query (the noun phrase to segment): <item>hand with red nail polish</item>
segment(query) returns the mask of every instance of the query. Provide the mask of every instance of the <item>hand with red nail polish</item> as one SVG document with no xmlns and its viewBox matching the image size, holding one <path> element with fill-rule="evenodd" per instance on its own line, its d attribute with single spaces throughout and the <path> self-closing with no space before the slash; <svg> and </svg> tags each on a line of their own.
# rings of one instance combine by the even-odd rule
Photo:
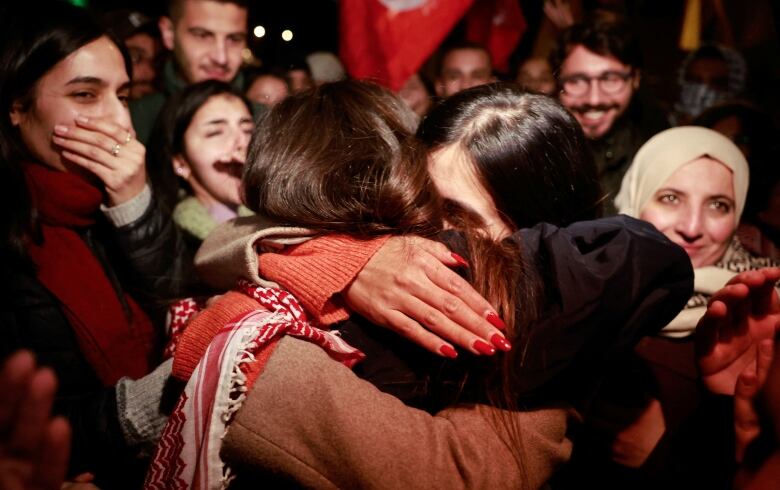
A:
<svg viewBox="0 0 780 490">
<path fill-rule="evenodd" d="M 446 357 L 453 359 L 457 358 L 458 355 L 456 350 L 452 347 L 449 345 L 444 344 L 439 349 L 440 353 Z"/>
<path fill-rule="evenodd" d="M 449 357 L 442 348 L 443 341 L 476 354 L 484 354 L 495 349 L 488 341 L 506 327 L 490 304 L 476 292 L 468 282 L 453 271 L 450 267 L 468 267 L 468 262 L 441 243 L 415 237 L 393 237 L 373 256 L 343 293 L 347 303 L 351 308 L 376 324 L 390 328 L 432 352 Z M 483 348 L 481 352 L 475 347 L 477 340 Z"/>
<path fill-rule="evenodd" d="M 502 319 L 493 311 L 489 311 L 486 315 L 487 321 L 497 328 L 501 330 L 506 330 L 506 325 Z"/>
<path fill-rule="evenodd" d="M 499 334 L 494 334 L 490 339 L 492 344 L 498 349 L 507 353 L 512 347 L 508 340 Z"/>
<path fill-rule="evenodd" d="M 495 354 L 495 348 L 483 340 L 479 339 L 474 342 L 473 347 L 479 354 L 487 355 L 491 355 Z"/>
<path fill-rule="evenodd" d="M 451 255 L 454 260 L 458 263 L 458 265 L 465 268 L 469 268 L 469 265 L 467 261 L 462 257 L 458 254 L 452 252 Z"/>
</svg>

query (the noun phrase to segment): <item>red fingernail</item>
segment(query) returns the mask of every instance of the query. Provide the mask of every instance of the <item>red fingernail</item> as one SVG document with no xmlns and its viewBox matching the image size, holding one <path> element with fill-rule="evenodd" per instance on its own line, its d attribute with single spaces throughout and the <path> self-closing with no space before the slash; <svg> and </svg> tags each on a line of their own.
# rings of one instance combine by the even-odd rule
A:
<svg viewBox="0 0 780 490">
<path fill-rule="evenodd" d="M 466 268 L 470 268 L 468 263 L 464 258 L 457 254 L 453 252 L 452 251 L 451 255 L 454 260 L 461 266 Z"/>
<path fill-rule="evenodd" d="M 511 350 L 511 344 L 503 337 L 497 333 L 490 338 L 492 344 L 497 348 L 505 352 Z"/>
<path fill-rule="evenodd" d="M 439 350 L 444 356 L 453 359 L 455 359 L 458 355 L 454 348 L 448 345 L 442 345 Z"/>
<path fill-rule="evenodd" d="M 473 343 L 473 347 L 480 353 L 486 355 L 493 355 L 495 352 L 495 348 L 484 341 L 479 339 Z"/>
<path fill-rule="evenodd" d="M 506 330 L 506 325 L 500 317 L 494 312 L 489 312 L 486 316 L 486 320 L 490 323 L 497 328 L 502 330 Z"/>
</svg>

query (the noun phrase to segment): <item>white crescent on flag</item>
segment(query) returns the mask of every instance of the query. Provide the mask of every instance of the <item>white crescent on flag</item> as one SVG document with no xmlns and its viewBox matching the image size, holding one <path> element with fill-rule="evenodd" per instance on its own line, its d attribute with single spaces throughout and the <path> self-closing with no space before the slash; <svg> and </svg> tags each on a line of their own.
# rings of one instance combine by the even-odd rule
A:
<svg viewBox="0 0 780 490">
<path fill-rule="evenodd" d="M 412 10 L 419 8 L 428 2 L 428 0 L 379 0 L 380 3 L 390 10 L 396 12 Z"/>
</svg>

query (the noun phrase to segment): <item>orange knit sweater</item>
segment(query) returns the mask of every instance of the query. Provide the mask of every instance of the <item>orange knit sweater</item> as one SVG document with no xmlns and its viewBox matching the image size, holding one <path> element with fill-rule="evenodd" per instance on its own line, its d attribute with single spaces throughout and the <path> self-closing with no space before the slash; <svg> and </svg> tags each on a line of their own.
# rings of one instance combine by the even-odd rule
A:
<svg viewBox="0 0 780 490">
<path fill-rule="evenodd" d="M 349 284 L 373 255 L 389 237 L 385 236 L 369 240 L 359 240 L 343 235 L 330 235 L 310 240 L 285 250 L 281 253 L 267 253 L 259 255 L 260 275 L 276 282 L 292 292 L 318 325 L 326 326 L 348 319 L 349 312 L 338 294 Z M 216 299 L 206 310 L 196 316 L 185 329 L 176 351 L 172 371 L 174 377 L 184 381 L 188 380 L 216 333 L 227 324 L 252 311 L 262 308 L 255 300 L 239 292 L 231 291 Z M 266 348 L 247 374 L 250 385 L 261 371 L 264 363 L 274 350 L 276 341 Z"/>
</svg>

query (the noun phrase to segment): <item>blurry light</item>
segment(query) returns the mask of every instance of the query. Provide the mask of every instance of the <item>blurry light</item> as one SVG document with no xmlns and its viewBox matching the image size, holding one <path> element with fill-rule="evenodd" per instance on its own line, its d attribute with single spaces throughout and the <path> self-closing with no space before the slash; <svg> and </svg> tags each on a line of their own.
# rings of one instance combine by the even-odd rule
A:
<svg viewBox="0 0 780 490">
<path fill-rule="evenodd" d="M 260 38 L 264 37 L 266 33 L 266 29 L 261 25 L 257 25 L 256 27 L 255 25 L 253 32 L 255 37 Z"/>
<path fill-rule="evenodd" d="M 291 30 L 287 29 L 281 33 L 281 36 L 283 40 L 288 42 L 292 40 L 293 38 L 293 33 Z"/>
<path fill-rule="evenodd" d="M 248 63 L 249 62 L 253 59 L 253 53 L 251 49 L 249 48 L 244 48 L 242 51 L 242 57 L 244 61 Z"/>
</svg>

